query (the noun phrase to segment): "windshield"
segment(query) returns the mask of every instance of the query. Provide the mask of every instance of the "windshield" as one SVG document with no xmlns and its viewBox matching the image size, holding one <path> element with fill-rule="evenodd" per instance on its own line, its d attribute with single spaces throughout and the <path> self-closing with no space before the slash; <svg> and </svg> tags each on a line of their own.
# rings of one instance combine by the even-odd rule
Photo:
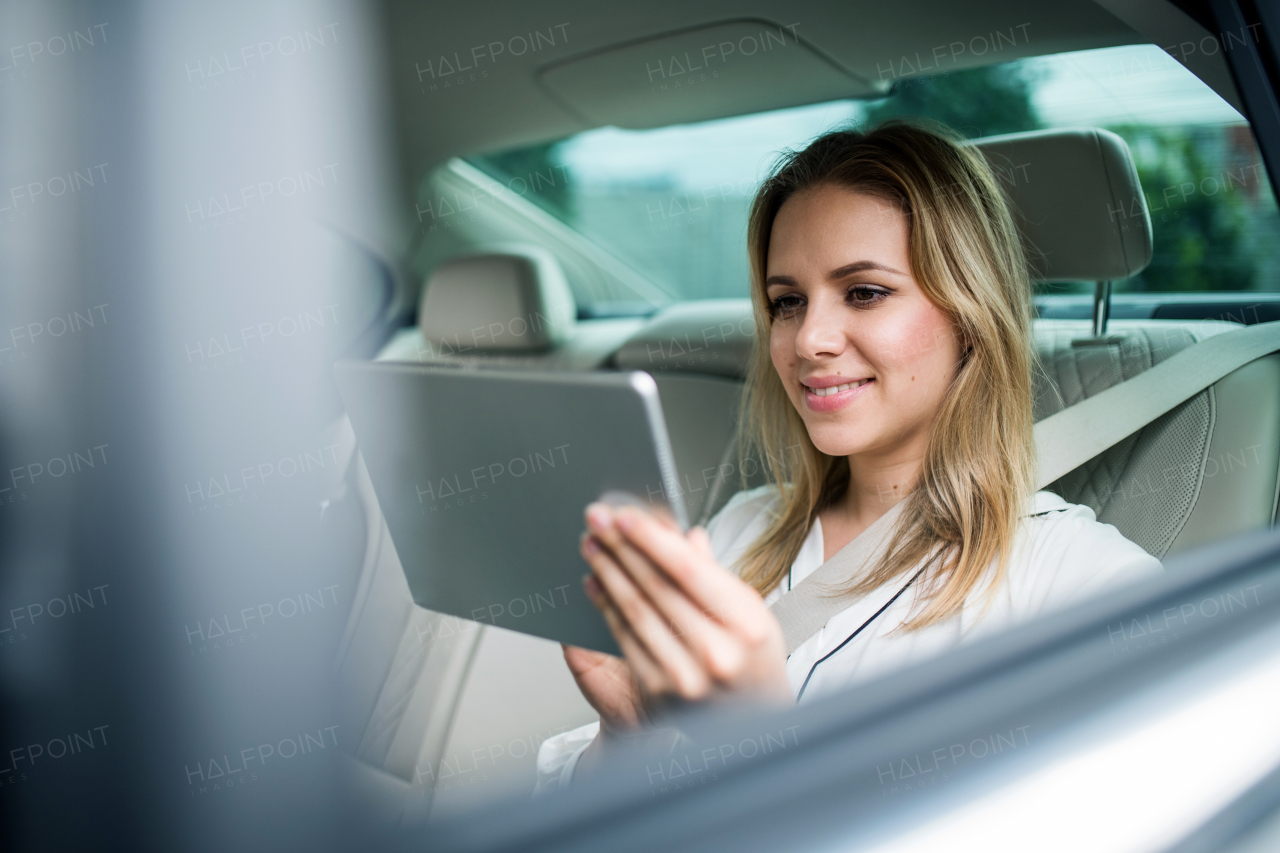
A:
<svg viewBox="0 0 1280 853">
<path fill-rule="evenodd" d="M 528 180 L 525 196 L 612 253 L 678 300 L 748 296 L 746 220 L 753 193 L 781 152 L 801 147 L 818 135 L 836 127 L 874 123 L 894 116 L 920 116 L 940 120 L 972 138 L 1054 127 L 1095 126 L 1114 130 L 1130 144 L 1153 221 L 1154 251 L 1151 265 L 1139 275 L 1115 285 L 1117 291 L 1243 291 L 1275 287 L 1280 280 L 1280 219 L 1251 130 L 1242 115 L 1161 49 L 1146 45 L 1075 52 L 897 82 L 891 96 L 877 101 L 839 101 L 709 122 L 638 131 L 608 127 L 525 148 L 473 157 L 470 162 L 499 179 L 541 174 L 553 180 Z M 1041 283 L 1040 292 L 1070 292 L 1082 285 Z"/>
</svg>

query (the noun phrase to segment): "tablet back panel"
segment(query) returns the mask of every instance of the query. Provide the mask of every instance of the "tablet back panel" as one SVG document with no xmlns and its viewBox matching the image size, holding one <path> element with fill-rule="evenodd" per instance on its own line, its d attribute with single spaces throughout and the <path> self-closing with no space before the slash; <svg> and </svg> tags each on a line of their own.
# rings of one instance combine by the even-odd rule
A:
<svg viewBox="0 0 1280 853">
<path fill-rule="evenodd" d="M 343 361 L 335 366 L 337 382 L 415 603 L 431 610 L 614 654 L 619 651 L 602 617 L 586 597 L 581 581 L 588 568 L 578 550 L 585 505 L 611 492 L 626 493 L 669 510 L 684 529 L 687 525 L 656 386 L 651 376 L 643 372 L 553 373 L 464 369 L 400 363 Z"/>
</svg>

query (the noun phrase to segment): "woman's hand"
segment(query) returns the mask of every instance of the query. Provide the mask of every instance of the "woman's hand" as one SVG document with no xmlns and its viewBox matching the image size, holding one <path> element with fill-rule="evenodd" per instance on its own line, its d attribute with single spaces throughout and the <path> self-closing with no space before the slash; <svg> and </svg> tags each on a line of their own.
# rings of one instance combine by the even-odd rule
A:
<svg viewBox="0 0 1280 853">
<path fill-rule="evenodd" d="M 562 644 L 565 661 L 579 688 L 588 702 L 600 715 L 602 733 L 608 736 L 622 735 L 639 728 L 649 721 L 641 701 L 640 693 L 630 666 L 626 661 L 605 653 Z"/>
<path fill-rule="evenodd" d="M 785 648 L 781 628 L 756 591 L 717 563 L 705 530 L 696 527 L 686 535 L 641 508 L 623 506 L 617 509 L 597 502 L 586 509 L 588 536 L 583 539 L 582 552 L 593 573 L 584 583 L 588 596 L 602 612 L 626 658 L 625 665 L 633 690 L 624 689 L 624 669 L 602 669 L 607 665 L 583 655 L 566 651 L 566 659 L 591 703 L 605 716 L 607 707 L 611 726 L 644 724 L 662 706 L 674 701 L 699 702 L 726 696 L 747 698 L 772 704 L 791 704 L 793 699 L 785 671 Z"/>
<path fill-rule="evenodd" d="M 648 718 L 639 687 L 630 666 L 626 661 L 605 653 L 562 644 L 563 654 L 567 664 L 585 698 L 600 715 L 601 726 L 600 732 L 579 758 L 572 777 L 577 780 L 589 777 L 601 763 L 614 743 L 646 737 Z"/>
</svg>

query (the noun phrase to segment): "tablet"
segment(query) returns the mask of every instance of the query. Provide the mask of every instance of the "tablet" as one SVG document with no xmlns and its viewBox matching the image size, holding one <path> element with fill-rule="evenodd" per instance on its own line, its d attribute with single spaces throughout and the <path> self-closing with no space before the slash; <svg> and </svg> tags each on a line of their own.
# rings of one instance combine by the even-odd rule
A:
<svg viewBox="0 0 1280 853">
<path fill-rule="evenodd" d="M 582 589 L 582 577 L 590 570 L 578 550 L 586 505 L 593 501 L 636 502 L 669 512 L 683 530 L 688 526 L 655 381 L 647 372 L 545 372 L 483 369 L 390 362 L 341 361 L 334 367 L 338 386 L 390 534 L 416 603 L 430 610 L 613 654 L 620 653 L 606 623 Z"/>
</svg>

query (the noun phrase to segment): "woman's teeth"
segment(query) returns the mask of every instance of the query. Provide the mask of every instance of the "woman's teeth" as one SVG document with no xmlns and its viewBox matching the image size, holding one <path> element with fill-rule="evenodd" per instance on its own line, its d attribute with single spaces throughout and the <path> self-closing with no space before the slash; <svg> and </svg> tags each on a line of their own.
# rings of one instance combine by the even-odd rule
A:
<svg viewBox="0 0 1280 853">
<path fill-rule="evenodd" d="M 870 381 L 870 378 L 849 383 L 825 388 L 810 388 L 806 386 L 807 390 L 816 396 L 828 396 L 860 386 Z"/>
</svg>

